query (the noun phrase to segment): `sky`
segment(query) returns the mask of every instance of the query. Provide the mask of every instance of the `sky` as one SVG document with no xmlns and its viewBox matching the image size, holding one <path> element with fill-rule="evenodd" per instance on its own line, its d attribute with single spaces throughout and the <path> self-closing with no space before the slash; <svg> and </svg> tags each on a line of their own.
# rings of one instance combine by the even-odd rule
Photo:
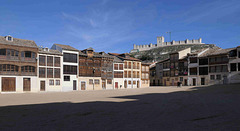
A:
<svg viewBox="0 0 240 131">
<path fill-rule="evenodd" d="M 70 45 L 80 50 L 92 47 L 97 51 L 121 53 L 129 52 L 133 48 L 133 44 L 147 44 L 151 43 L 156 44 L 157 40 L 157 36 L 164 36 L 166 41 L 170 42 L 170 36 L 165 32 L 171 32 L 171 39 L 176 41 L 181 40 L 202 38 L 202 42 L 208 44 L 215 44 L 222 48 L 228 48 L 240 46 L 240 0 L 151 0 L 0 0 L 0 36 L 10 35 L 16 38 L 34 40 L 38 46 L 51 47 L 54 43 Z"/>
</svg>

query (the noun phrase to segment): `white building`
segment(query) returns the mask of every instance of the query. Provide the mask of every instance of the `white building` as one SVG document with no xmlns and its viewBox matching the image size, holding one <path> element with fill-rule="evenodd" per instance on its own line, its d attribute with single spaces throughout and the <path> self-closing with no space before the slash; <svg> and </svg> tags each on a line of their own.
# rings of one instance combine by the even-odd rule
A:
<svg viewBox="0 0 240 131">
<path fill-rule="evenodd" d="M 76 49 L 68 45 L 56 44 L 54 44 L 51 48 L 51 49 L 58 50 L 63 54 L 63 60 L 61 62 L 63 65 L 63 74 L 61 74 L 62 76 L 62 91 L 68 91 L 79 90 L 78 88 L 77 90 L 78 84 L 78 72 L 79 54 L 79 50 Z"/>
<path fill-rule="evenodd" d="M 40 91 L 62 91 L 62 82 L 63 66 L 62 61 L 63 57 L 61 52 L 57 50 L 53 50 L 48 48 L 39 48 L 38 57 L 38 79 L 39 87 Z"/>
</svg>

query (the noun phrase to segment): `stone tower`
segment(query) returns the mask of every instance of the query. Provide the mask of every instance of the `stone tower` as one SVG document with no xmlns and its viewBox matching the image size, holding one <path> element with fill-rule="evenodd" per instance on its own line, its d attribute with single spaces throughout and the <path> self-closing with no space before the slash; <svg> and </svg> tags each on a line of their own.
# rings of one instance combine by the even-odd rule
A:
<svg viewBox="0 0 240 131">
<path fill-rule="evenodd" d="M 162 46 L 163 46 L 164 41 L 164 37 L 163 36 L 159 36 L 158 38 L 157 36 L 157 47 Z"/>
</svg>

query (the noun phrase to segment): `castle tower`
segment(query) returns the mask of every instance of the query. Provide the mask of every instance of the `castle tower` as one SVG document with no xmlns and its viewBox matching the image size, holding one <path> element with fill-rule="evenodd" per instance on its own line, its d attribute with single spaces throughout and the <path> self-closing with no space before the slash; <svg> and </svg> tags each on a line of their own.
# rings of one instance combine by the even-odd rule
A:
<svg viewBox="0 0 240 131">
<path fill-rule="evenodd" d="M 163 36 L 159 36 L 158 38 L 157 36 L 157 47 L 162 46 L 163 46 L 164 41 L 164 37 Z"/>
</svg>

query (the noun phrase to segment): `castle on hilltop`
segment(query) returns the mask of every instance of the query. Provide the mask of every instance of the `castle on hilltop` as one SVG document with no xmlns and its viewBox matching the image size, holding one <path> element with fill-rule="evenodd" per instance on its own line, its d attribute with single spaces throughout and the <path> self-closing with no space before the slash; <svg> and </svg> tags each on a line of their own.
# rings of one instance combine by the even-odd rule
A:
<svg viewBox="0 0 240 131">
<path fill-rule="evenodd" d="M 174 40 L 170 42 L 164 42 L 164 38 L 163 36 L 159 36 L 158 38 L 157 36 L 157 44 L 152 44 L 152 43 L 144 45 L 138 45 L 134 44 L 134 49 L 130 51 L 132 52 L 135 52 L 148 50 L 158 47 L 170 46 L 175 45 L 193 44 L 205 44 L 203 43 L 202 42 L 202 38 L 190 40 L 187 39 L 183 41 L 176 41 Z"/>
</svg>

